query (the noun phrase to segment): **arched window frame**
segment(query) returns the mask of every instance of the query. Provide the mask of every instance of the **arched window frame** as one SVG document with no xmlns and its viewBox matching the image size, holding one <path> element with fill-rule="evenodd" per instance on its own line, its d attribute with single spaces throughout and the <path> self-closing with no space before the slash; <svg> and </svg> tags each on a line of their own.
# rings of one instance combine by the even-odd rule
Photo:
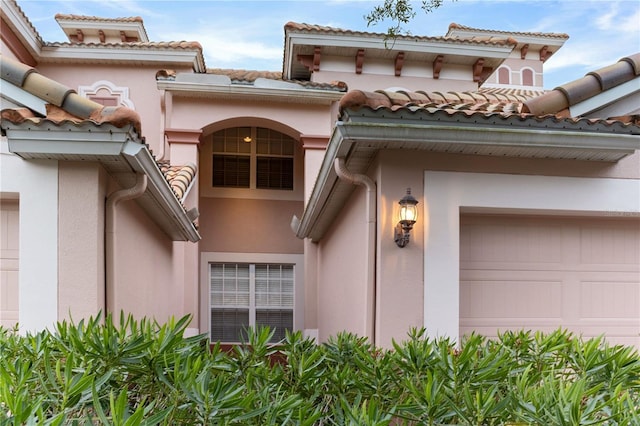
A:
<svg viewBox="0 0 640 426">
<path fill-rule="evenodd" d="M 509 85 L 513 82 L 512 81 L 511 75 L 512 71 L 510 67 L 503 65 L 498 68 L 497 79 L 498 84 L 505 85 Z M 502 81 L 501 77 L 503 72 L 506 72 L 507 81 L 506 82 Z"/>
<path fill-rule="evenodd" d="M 525 67 L 520 70 L 520 80 L 521 86 L 530 87 L 535 87 L 536 85 L 536 73 L 534 69 L 529 67 Z M 531 76 L 531 84 L 526 84 L 525 81 L 525 72 L 529 72 Z"/>
</svg>

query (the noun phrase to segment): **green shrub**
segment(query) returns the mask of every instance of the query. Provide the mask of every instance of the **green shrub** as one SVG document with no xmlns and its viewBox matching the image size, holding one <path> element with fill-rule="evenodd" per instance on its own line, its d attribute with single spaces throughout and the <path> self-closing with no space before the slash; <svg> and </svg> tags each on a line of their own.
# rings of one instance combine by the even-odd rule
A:
<svg viewBox="0 0 640 426">
<path fill-rule="evenodd" d="M 268 344 L 272 334 L 268 329 L 249 330 L 247 343 L 225 353 L 218 345 L 209 345 L 206 336 L 183 337 L 190 317 L 162 324 L 121 315 L 118 319 L 97 317 L 84 321 L 59 323 L 54 330 L 20 336 L 13 330 L 0 328 L 0 425 L 176 425 L 479 425 L 640 425 L 640 358 L 635 348 L 607 345 L 601 338 L 584 340 L 561 329 L 552 333 L 508 332 L 491 341 L 477 335 L 468 336 L 459 345 L 448 339 L 429 339 L 423 330 L 411 330 L 404 342 L 394 342 L 392 350 L 376 349 L 367 339 L 348 333 L 338 334 L 320 346 L 298 333 L 289 333 L 279 345 Z"/>
</svg>

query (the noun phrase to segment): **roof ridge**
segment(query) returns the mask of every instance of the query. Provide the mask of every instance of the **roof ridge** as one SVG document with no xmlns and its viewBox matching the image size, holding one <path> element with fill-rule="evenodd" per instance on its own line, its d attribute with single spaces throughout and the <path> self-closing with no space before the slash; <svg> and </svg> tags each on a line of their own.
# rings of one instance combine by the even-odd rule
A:
<svg viewBox="0 0 640 426">
<path fill-rule="evenodd" d="M 478 38 L 474 37 L 464 38 L 457 38 L 446 36 L 431 36 L 406 34 L 394 35 L 393 39 L 421 41 L 438 41 L 452 43 L 458 43 L 462 42 L 469 43 L 489 45 L 516 45 L 517 41 L 510 37 L 500 38 L 488 37 Z M 385 33 L 371 32 L 356 30 L 350 30 L 312 24 L 300 23 L 290 21 L 285 24 L 285 32 L 290 31 L 305 31 L 331 34 L 335 34 L 389 38 L 389 35 Z"/>
<path fill-rule="evenodd" d="M 640 76 L 640 52 L 622 58 L 615 63 L 591 72 L 580 78 L 559 86 L 544 94 L 526 101 L 524 107 L 525 111 L 537 114 L 569 114 L 569 108 L 583 101 L 636 78 Z"/>
<path fill-rule="evenodd" d="M 108 42 L 104 43 L 100 42 L 70 42 L 66 41 L 60 42 L 45 42 L 43 46 L 54 47 L 151 47 L 185 49 L 196 49 L 202 52 L 203 49 L 201 44 L 196 41 L 181 41 L 132 42 Z"/>
<path fill-rule="evenodd" d="M 56 21 L 60 19 L 86 21 L 116 22 L 138 22 L 143 23 L 143 19 L 139 16 L 125 17 L 119 17 L 115 18 L 103 17 L 86 15 L 68 14 L 58 13 L 53 17 Z"/>
<path fill-rule="evenodd" d="M 535 32 L 513 31 L 500 30 L 486 29 L 476 28 L 459 24 L 453 22 L 449 25 L 447 34 L 453 30 L 485 32 L 504 34 L 523 35 L 530 35 L 546 37 L 552 37 L 563 38 L 567 39 L 571 36 L 565 33 L 557 33 Z"/>
</svg>

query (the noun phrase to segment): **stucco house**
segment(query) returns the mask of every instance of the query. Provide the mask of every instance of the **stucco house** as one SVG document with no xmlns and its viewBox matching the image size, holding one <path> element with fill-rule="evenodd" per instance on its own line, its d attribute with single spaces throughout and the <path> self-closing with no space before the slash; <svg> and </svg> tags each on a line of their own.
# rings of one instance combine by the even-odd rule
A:
<svg viewBox="0 0 640 426">
<path fill-rule="evenodd" d="M 543 91 L 544 62 L 566 42 L 567 34 L 492 31 L 453 24 L 443 37 L 400 36 L 389 49 L 383 35 L 289 22 L 285 26 L 283 72 L 207 68 L 199 42 L 150 42 L 141 18 L 105 18 L 58 14 L 56 18 L 69 40 L 46 43 L 14 0 L 2 0 L 1 52 L 2 136 L 0 156 L 0 324 L 27 331 L 48 327 L 58 320 L 121 311 L 163 320 L 171 316 L 193 315 L 190 333 L 208 333 L 213 341 L 238 342 L 246 325 L 275 326 L 277 340 L 290 328 L 322 340 L 344 329 L 367 337 L 381 347 L 403 338 L 410 327 L 425 327 L 431 335 L 461 336 L 474 330 L 490 336 L 509 328 L 550 330 L 561 326 L 588 336 L 603 334 L 614 343 L 640 344 L 640 52 L 550 91 Z M 398 231 L 400 204 L 409 187 L 414 216 Z"/>
</svg>

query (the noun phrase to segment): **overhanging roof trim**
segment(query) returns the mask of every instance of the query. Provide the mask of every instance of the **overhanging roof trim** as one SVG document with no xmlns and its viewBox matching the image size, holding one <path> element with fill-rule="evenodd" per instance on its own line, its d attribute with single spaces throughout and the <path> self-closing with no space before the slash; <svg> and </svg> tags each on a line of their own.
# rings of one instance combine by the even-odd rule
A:
<svg viewBox="0 0 640 426">
<path fill-rule="evenodd" d="M 116 45 L 109 47 L 96 45 L 96 47 L 76 46 L 43 46 L 39 56 L 42 62 L 70 62 L 91 60 L 112 63 L 131 62 L 157 64 L 164 66 L 168 64 L 182 64 L 190 66 L 197 72 L 205 72 L 206 68 L 204 62 L 199 53 L 191 49 L 155 48 L 147 48 L 128 46 L 124 43 L 122 46 Z"/>
<path fill-rule="evenodd" d="M 339 180 L 333 168 L 334 158 L 345 157 L 347 167 L 354 173 L 365 173 L 376 153 L 382 149 L 408 149 L 473 154 L 484 153 L 488 147 L 499 155 L 509 151 L 513 156 L 534 157 L 537 151 L 542 158 L 575 158 L 580 155 L 602 161 L 615 161 L 640 149 L 640 139 L 638 135 L 580 131 L 569 131 L 561 129 L 518 129 L 510 127 L 445 125 L 441 123 L 417 124 L 404 124 L 383 122 L 352 123 L 338 122 L 331 137 L 319 174 L 302 217 L 292 223 L 297 238 L 309 238 L 313 241 L 320 240 L 333 220 L 337 216 L 353 187 Z"/>
<path fill-rule="evenodd" d="M 487 43 L 458 39 L 426 40 L 397 38 L 390 43 L 393 51 L 416 52 L 423 52 L 435 54 L 454 54 L 476 58 L 480 57 L 503 58 L 514 49 L 514 44 Z M 292 45 L 302 45 L 340 47 L 359 49 L 365 49 L 388 50 L 379 38 L 374 38 L 365 36 L 301 34 L 288 34 Z"/>
<path fill-rule="evenodd" d="M 99 161 L 120 183 L 125 175 L 131 175 L 135 172 L 147 174 L 149 183 L 144 195 L 136 200 L 149 215 L 172 240 L 197 242 L 201 238 L 192 222 L 188 218 L 184 208 L 172 190 L 147 147 L 139 139 L 133 125 L 128 125 L 121 128 L 106 124 L 97 126 L 93 123 L 83 122 L 79 124 L 68 121 L 59 124 L 44 120 L 38 123 L 27 121 L 17 124 L 2 120 L 2 129 L 6 133 L 10 152 L 26 159 L 41 158 L 67 160 Z M 122 167 L 124 159 L 129 166 Z"/>
<path fill-rule="evenodd" d="M 309 89 L 302 86 L 299 88 L 280 88 L 258 87 L 251 85 L 247 85 L 233 84 L 223 85 L 192 83 L 185 83 L 166 80 L 157 80 L 157 86 L 159 90 L 167 90 L 179 95 L 188 96 L 208 96 L 215 97 L 219 96 L 256 97 L 280 99 L 293 103 L 307 103 L 311 102 L 324 103 L 329 103 L 339 101 L 345 93 L 332 90 Z"/>
</svg>

